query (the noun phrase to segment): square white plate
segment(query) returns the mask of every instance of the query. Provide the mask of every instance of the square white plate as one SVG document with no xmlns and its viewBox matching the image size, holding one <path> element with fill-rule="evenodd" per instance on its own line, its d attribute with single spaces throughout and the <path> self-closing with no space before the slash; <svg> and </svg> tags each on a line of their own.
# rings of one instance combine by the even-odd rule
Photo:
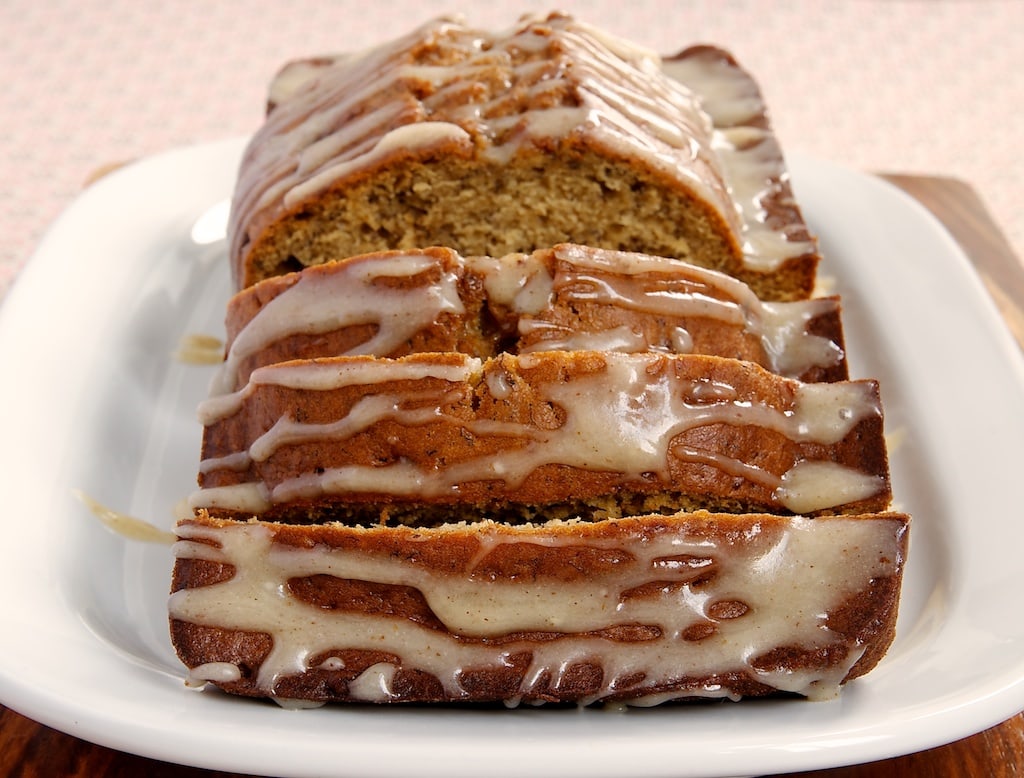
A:
<svg viewBox="0 0 1024 778">
<path fill-rule="evenodd" d="M 230 292 L 222 226 L 243 140 L 167 152 L 120 170 L 87 189 L 56 222 L 0 310 L 0 465 L 6 498 L 0 540 L 0 702 L 38 721 L 100 744 L 164 760 L 218 769 L 283 776 L 464 776 L 546 774 L 569 776 L 721 776 L 803 770 L 872 760 L 939 745 L 980 731 L 1024 710 L 1024 610 L 1017 601 L 1023 571 L 1024 513 L 1014 487 L 1024 475 L 1024 362 L 965 257 L 940 225 L 916 202 L 878 179 L 795 154 L 790 161 L 797 193 L 827 259 L 822 271 L 844 297 L 848 346 L 853 374 L 880 378 L 892 440 L 892 472 L 898 507 L 915 516 L 897 640 L 882 665 L 831 702 L 757 701 L 608 712 L 588 710 L 331 707 L 303 711 L 186 688 L 167 635 L 165 606 L 172 560 L 169 547 L 131 542 L 109 532 L 72 495 L 79 488 L 103 503 L 169 529 L 174 505 L 194 489 L 201 431 L 194 414 L 213 369 L 180 364 L 171 355 L 187 333 L 222 335 L 223 308 Z"/>
</svg>

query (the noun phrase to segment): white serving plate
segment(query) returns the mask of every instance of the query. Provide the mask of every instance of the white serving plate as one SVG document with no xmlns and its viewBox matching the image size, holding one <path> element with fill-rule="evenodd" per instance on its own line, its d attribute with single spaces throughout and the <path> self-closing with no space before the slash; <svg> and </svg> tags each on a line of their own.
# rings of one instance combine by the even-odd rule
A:
<svg viewBox="0 0 1024 778">
<path fill-rule="evenodd" d="M 301 711 L 186 688 L 167 635 L 165 604 L 172 559 L 169 547 L 129 541 L 106 530 L 72 494 L 78 488 L 113 508 L 170 529 L 173 506 L 193 489 L 200 439 L 194 408 L 204 394 L 213 369 L 183 365 L 171 356 L 183 334 L 222 334 L 222 314 L 229 292 L 221 207 L 230 193 L 243 141 L 234 140 L 164 153 L 115 172 L 83 193 L 55 223 L 0 309 L 0 422 L 5 503 L 0 542 L 0 702 L 40 722 L 96 743 L 154 758 L 215 769 L 282 776 L 589 776 L 733 776 L 804 770 L 868 761 L 936 746 L 980 731 L 1024 710 L 1024 611 L 1017 602 L 1024 515 L 1016 495 L 1024 436 L 1024 361 L 964 255 L 940 225 L 913 200 L 876 178 L 794 154 L 791 163 L 796 191 L 827 258 L 823 269 L 843 295 L 852 372 L 880 378 L 893 441 L 892 470 L 898 506 L 915 515 L 897 640 L 882 665 L 831 702 L 757 701 L 608 712 L 588 710 L 331 707 Z"/>
</svg>

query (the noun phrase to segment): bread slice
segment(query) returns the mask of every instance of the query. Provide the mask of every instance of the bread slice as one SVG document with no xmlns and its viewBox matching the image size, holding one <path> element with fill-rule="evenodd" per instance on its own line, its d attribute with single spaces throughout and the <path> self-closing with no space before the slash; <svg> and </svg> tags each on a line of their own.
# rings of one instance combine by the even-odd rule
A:
<svg viewBox="0 0 1024 778">
<path fill-rule="evenodd" d="M 728 276 L 673 259 L 567 244 L 526 254 L 465 258 L 448 248 L 397 250 L 353 257 L 264 280 L 234 295 L 226 309 L 227 357 L 217 391 L 230 392 L 244 386 L 252 369 L 279 361 L 359 354 L 395 357 L 411 353 L 455 351 L 482 358 L 542 350 L 656 351 L 706 354 L 753 361 L 777 373 L 806 381 L 831 381 L 848 379 L 839 298 L 829 297 L 803 301 L 764 303 L 745 284 Z"/>
<path fill-rule="evenodd" d="M 307 266 L 374 251 L 444 245 L 466 255 L 499 256 L 569 242 L 678 258 L 739 277 L 766 300 L 804 299 L 812 292 L 819 257 L 815 242 L 793 201 L 779 197 L 786 173 L 781 157 L 764 154 L 763 138 L 733 138 L 727 165 L 720 156 L 712 119 L 704 109 L 702 95 L 664 74 L 657 55 L 560 14 L 528 19 L 507 33 L 493 34 L 441 19 L 369 51 L 300 62 L 286 69 L 272 88 L 269 114 L 244 154 L 229 225 L 231 262 L 238 287 Z M 748 73 L 735 69 L 736 86 L 757 90 Z M 765 117 L 760 132 L 771 133 Z"/>
<path fill-rule="evenodd" d="M 506 354 L 484 361 L 456 353 L 420 354 L 394 359 L 366 356 L 284 362 L 255 370 L 243 391 L 208 399 L 200 410 L 205 426 L 199 491 L 192 504 L 238 518 L 254 513 L 263 518 L 305 523 L 328 520 L 438 524 L 480 515 L 515 522 L 536 518 L 621 516 L 661 510 L 700 507 L 736 512 L 851 513 L 885 510 L 891 499 L 879 388 L 874 380 L 807 384 L 778 376 L 750 363 L 711 356 L 548 351 L 516 356 Z"/>
<path fill-rule="evenodd" d="M 723 698 L 789 693 L 820 699 L 834 696 L 842 683 L 870 671 L 893 640 L 906 546 L 907 517 L 895 514 L 816 518 L 686 513 L 589 522 L 560 522 L 515 526 L 488 521 L 431 528 L 311 526 L 217 520 L 202 513 L 179 526 L 170 617 L 174 643 L 194 685 L 212 684 L 234 694 L 270 697 L 285 705 L 331 702 L 383 702 L 618 703 L 648 706 L 676 699 Z"/>
</svg>

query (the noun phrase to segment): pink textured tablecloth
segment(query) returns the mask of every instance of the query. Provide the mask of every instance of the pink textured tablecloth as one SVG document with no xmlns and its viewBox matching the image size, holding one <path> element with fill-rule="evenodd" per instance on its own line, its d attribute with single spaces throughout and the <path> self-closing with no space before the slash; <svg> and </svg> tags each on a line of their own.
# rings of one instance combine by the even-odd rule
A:
<svg viewBox="0 0 1024 778">
<path fill-rule="evenodd" d="M 0 297 L 7 291 L 47 228 L 97 168 L 174 147 L 251 133 L 260 122 L 268 79 L 283 61 L 296 57 L 362 47 L 392 37 L 435 15 L 460 13 L 471 23 L 490 28 L 506 28 L 522 13 L 561 9 L 667 54 L 693 42 L 714 42 L 729 48 L 757 76 L 768 99 L 783 146 L 859 169 L 950 175 L 975 186 L 1020 255 L 1024 255 L 1021 143 L 1024 138 L 1024 2 L 1017 0 L 858 1 L 792 0 L 785 2 L 718 0 L 536 3 L 416 2 L 361 3 L 320 0 L 232 2 L 101 0 L 1 0 L 0 172 Z"/>
</svg>

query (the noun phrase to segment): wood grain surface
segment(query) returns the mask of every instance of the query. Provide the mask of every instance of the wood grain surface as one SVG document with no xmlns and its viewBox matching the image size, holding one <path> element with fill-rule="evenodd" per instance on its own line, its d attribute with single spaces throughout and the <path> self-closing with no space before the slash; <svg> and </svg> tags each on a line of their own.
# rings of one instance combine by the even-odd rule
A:
<svg viewBox="0 0 1024 778">
<path fill-rule="evenodd" d="M 123 778 L 142 776 L 153 778 L 238 778 L 235 774 L 210 771 L 164 763 L 98 746 L 36 723 L 0 705 L 0 778 Z M 1024 268 L 990 217 L 981 199 L 968 184 L 951 178 L 887 174 L 882 176 L 905 190 L 932 211 L 941 220 L 971 258 L 1018 342 L 1024 349 Z M 923 752 L 863 765 L 836 768 L 799 774 L 805 778 L 1008 778 L 1024 775 L 1024 712 L 996 727 L 954 743 Z"/>
</svg>

